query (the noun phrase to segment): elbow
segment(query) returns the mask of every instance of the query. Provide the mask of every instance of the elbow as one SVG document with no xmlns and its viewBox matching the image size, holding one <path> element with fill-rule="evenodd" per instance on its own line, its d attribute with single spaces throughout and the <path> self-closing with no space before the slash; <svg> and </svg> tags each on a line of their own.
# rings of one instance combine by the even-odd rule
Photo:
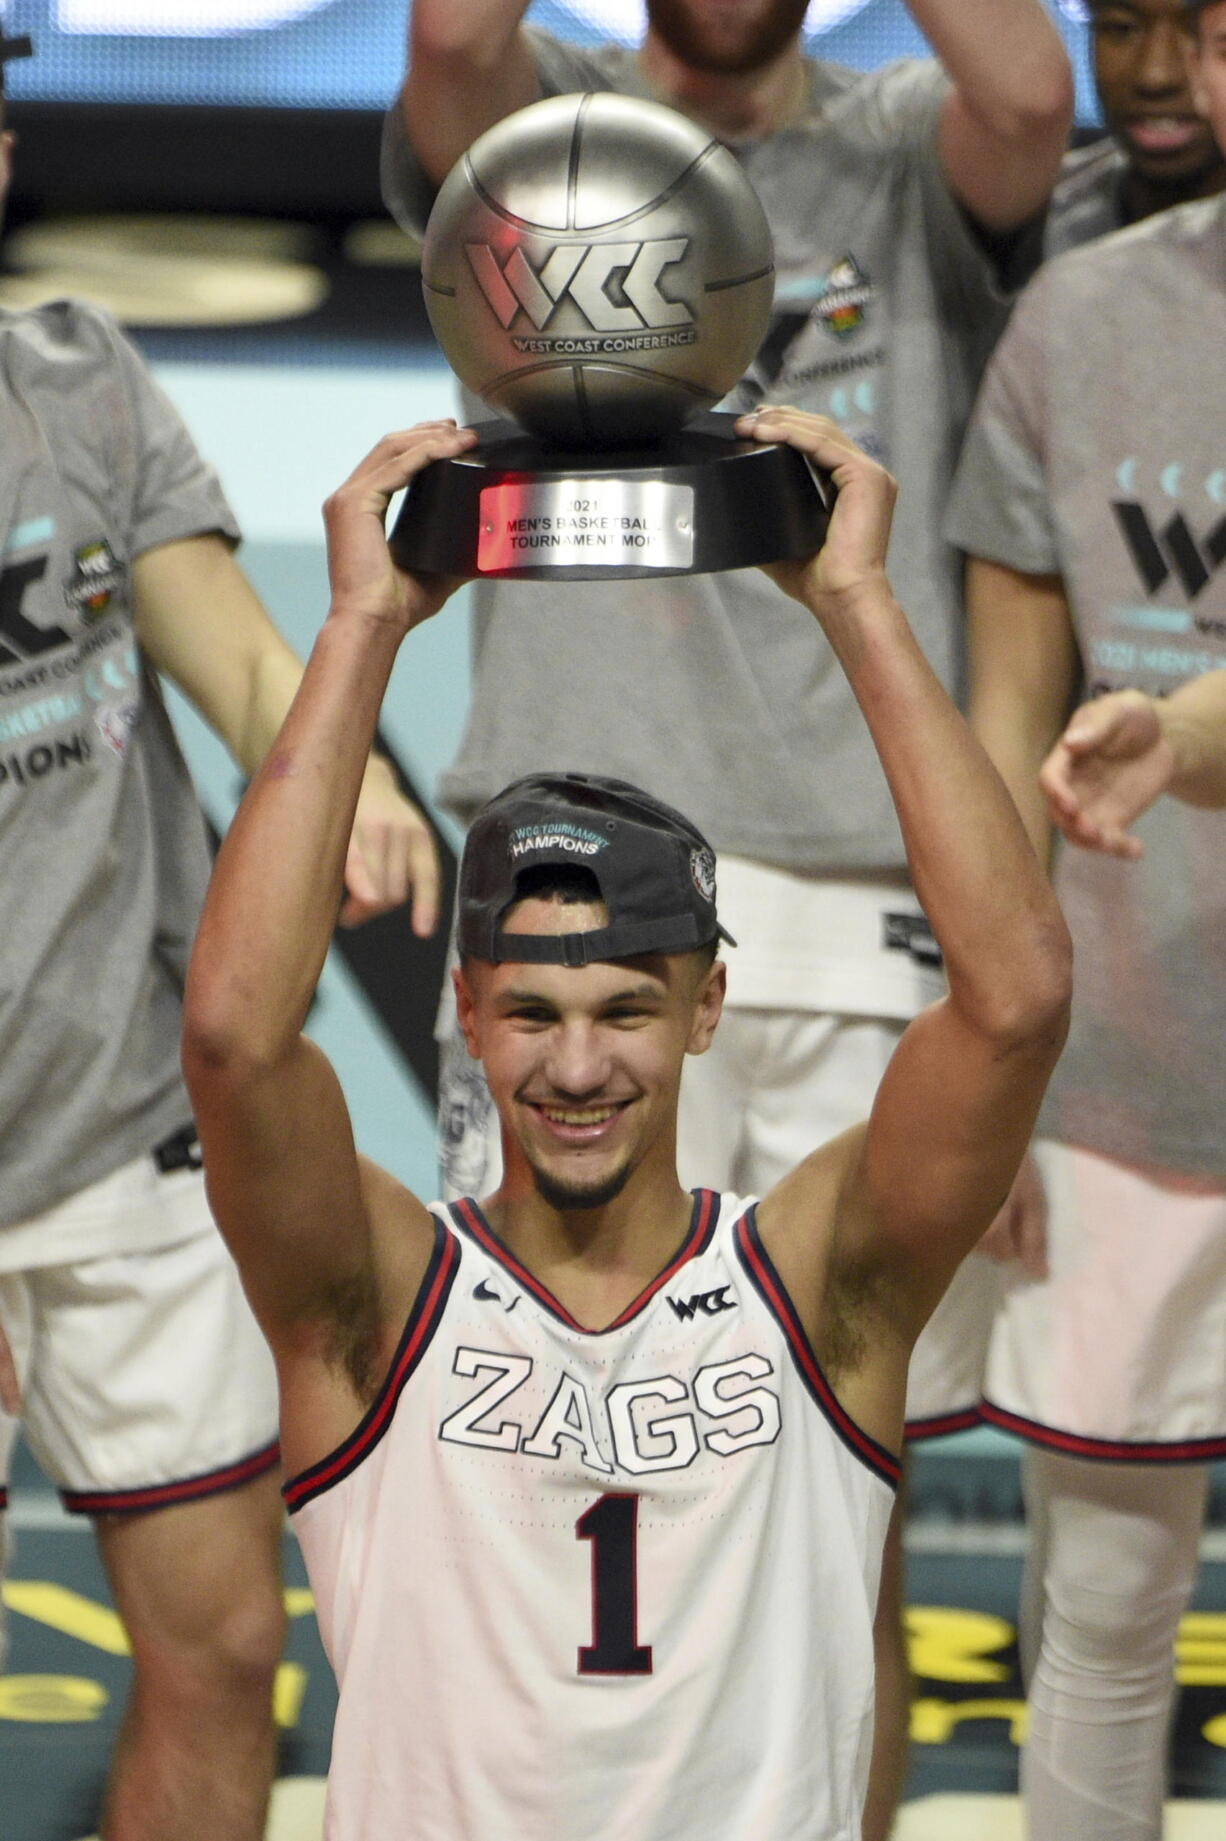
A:
<svg viewBox="0 0 1226 1841">
<path fill-rule="evenodd" d="M 1035 150 L 1050 150 L 1055 157 L 1062 157 L 1074 117 L 1075 87 L 1071 66 L 1061 50 L 1059 57 L 1028 66 L 1025 80 L 1003 108 L 995 124 L 996 132 L 1006 141 Z"/>
<path fill-rule="evenodd" d="M 271 1032 L 261 1024 L 260 1008 L 253 994 L 231 979 L 212 981 L 193 965 L 185 996 L 182 1020 L 181 1057 L 184 1075 L 194 1102 L 200 1092 L 214 1091 L 222 1084 L 231 1089 L 245 1087 L 268 1076 L 285 1056 L 286 1044 L 283 1031 Z"/>
<path fill-rule="evenodd" d="M 1034 916 L 1009 936 L 1009 952 L 998 965 L 996 975 L 979 984 L 972 1001 L 977 1029 L 996 1044 L 1001 1053 L 1034 1052 L 1054 1065 L 1067 1037 L 1072 999 L 1073 959 L 1072 943 L 1065 921 L 1053 899 L 1045 914 Z"/>
<path fill-rule="evenodd" d="M 1061 916 L 1042 946 L 1035 954 L 1022 1021 L 1026 1041 L 1047 1050 L 1053 1066 L 1063 1048 L 1069 1031 L 1073 988 L 1073 949 L 1066 925 Z"/>
<path fill-rule="evenodd" d="M 475 31 L 465 8 L 448 4 L 424 4 L 419 0 L 412 9 L 409 70 L 411 76 L 429 71 L 432 82 L 444 78 L 453 81 L 477 71 L 483 71 L 498 61 L 492 54 L 491 40 L 496 43 L 496 34 Z"/>
</svg>

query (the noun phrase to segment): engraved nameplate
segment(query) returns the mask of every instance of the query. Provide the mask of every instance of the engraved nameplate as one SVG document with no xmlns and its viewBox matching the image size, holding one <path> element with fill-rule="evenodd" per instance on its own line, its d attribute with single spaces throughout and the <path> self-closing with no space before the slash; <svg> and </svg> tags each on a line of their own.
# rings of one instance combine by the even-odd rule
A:
<svg viewBox="0 0 1226 1841">
<path fill-rule="evenodd" d="M 640 569 L 683 570 L 691 566 L 694 549 L 692 486 L 660 480 L 641 480 L 604 477 L 503 482 L 481 491 L 477 566 L 480 574 L 515 570 L 633 565 Z"/>
</svg>

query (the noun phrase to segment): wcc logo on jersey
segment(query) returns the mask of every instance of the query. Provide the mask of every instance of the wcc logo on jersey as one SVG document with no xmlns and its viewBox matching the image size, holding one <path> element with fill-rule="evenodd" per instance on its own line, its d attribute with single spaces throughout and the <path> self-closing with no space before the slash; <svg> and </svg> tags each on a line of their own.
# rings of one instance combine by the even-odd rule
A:
<svg viewBox="0 0 1226 1841">
<path fill-rule="evenodd" d="M 669 1295 L 667 1300 L 674 1314 L 683 1321 L 693 1320 L 697 1316 L 713 1316 L 737 1308 L 737 1300 L 730 1295 L 731 1288 L 726 1285 L 706 1292 L 693 1294 L 687 1298 Z"/>
<path fill-rule="evenodd" d="M 466 256 L 477 284 L 503 329 L 509 331 L 520 316 L 540 335 L 563 302 L 569 301 L 586 321 L 594 338 L 672 332 L 678 343 L 695 340 L 694 315 L 685 302 L 667 298 L 660 288 L 665 271 L 684 259 L 690 246 L 688 237 L 637 242 L 597 244 L 569 243 L 557 244 L 540 267 L 533 267 L 521 246 L 516 246 L 501 264 L 497 252 L 487 244 L 466 244 Z M 552 349 L 554 341 L 535 341 L 529 336 L 513 336 L 513 342 L 520 350 Z M 567 344 L 583 335 L 565 334 Z"/>
</svg>

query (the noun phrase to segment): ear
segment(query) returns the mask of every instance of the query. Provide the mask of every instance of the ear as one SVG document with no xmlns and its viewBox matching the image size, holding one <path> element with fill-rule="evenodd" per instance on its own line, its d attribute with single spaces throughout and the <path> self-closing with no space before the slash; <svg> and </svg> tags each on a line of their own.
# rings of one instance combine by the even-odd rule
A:
<svg viewBox="0 0 1226 1841">
<path fill-rule="evenodd" d="M 704 1053 L 709 1048 L 722 1012 L 726 991 L 726 966 L 722 960 L 716 959 L 704 975 L 695 997 L 695 1006 L 685 1052 L 695 1055 Z"/>
<path fill-rule="evenodd" d="M 481 1060 L 475 1025 L 476 1004 L 464 966 L 455 966 L 451 974 L 455 998 L 457 1018 L 470 1058 Z"/>
</svg>

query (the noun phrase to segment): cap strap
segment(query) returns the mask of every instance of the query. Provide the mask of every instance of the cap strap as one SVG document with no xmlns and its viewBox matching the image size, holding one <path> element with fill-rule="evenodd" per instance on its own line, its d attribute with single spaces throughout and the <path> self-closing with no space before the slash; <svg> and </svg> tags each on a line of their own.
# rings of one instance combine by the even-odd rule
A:
<svg viewBox="0 0 1226 1841">
<path fill-rule="evenodd" d="M 573 967 L 654 952 L 663 953 L 690 951 L 707 942 L 699 938 L 699 926 L 694 915 L 687 914 L 634 923 L 622 922 L 608 927 L 560 935 L 496 931 L 492 942 L 493 962 L 558 963 Z"/>
</svg>

